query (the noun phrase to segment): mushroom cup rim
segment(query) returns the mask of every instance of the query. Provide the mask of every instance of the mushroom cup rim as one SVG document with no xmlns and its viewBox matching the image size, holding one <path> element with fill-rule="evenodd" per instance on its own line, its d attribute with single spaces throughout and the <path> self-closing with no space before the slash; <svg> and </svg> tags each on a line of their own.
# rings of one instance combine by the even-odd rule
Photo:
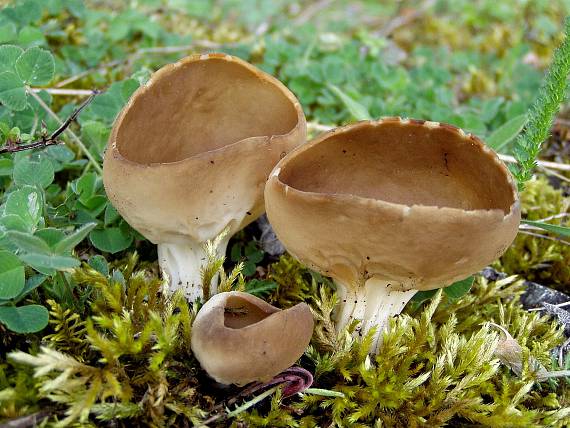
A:
<svg viewBox="0 0 570 428">
<path fill-rule="evenodd" d="M 404 213 L 412 211 L 439 212 L 466 216 L 501 217 L 506 221 L 519 212 L 521 207 L 518 191 L 511 173 L 493 150 L 486 146 L 484 142 L 473 134 L 467 133 L 460 128 L 450 124 L 416 119 L 403 118 L 398 116 L 389 116 L 373 120 L 363 120 L 330 129 L 321 133 L 307 143 L 296 148 L 288 154 L 285 158 L 281 159 L 270 174 L 268 183 L 275 182 L 283 192 L 292 193 L 302 199 L 324 202 L 337 202 L 357 204 L 366 207 L 388 208 L 397 209 Z M 345 193 L 324 193 L 302 190 L 291 186 L 280 179 L 280 172 L 294 157 L 318 144 L 332 136 L 362 127 L 367 126 L 379 127 L 388 123 L 393 123 L 422 125 L 428 128 L 443 127 L 456 133 L 462 138 L 471 140 L 492 157 L 497 166 L 505 171 L 507 179 L 513 192 L 513 202 L 510 206 L 507 214 L 501 208 L 480 209 L 464 209 L 444 206 L 415 204 L 409 205 Z"/>
<path fill-rule="evenodd" d="M 167 64 L 155 71 L 147 82 L 137 88 L 128 101 L 115 118 L 109 138 L 108 147 L 114 158 L 118 161 L 135 167 L 148 168 L 165 167 L 179 165 L 192 160 L 208 158 L 214 155 L 236 147 L 250 140 L 262 140 L 265 145 L 275 139 L 287 138 L 305 127 L 306 119 L 300 103 L 294 94 L 281 81 L 244 60 L 226 53 L 210 53 L 206 54 L 193 54 L 182 58 L 176 62 Z M 289 132 L 282 134 L 253 136 L 242 139 L 218 148 L 201 152 L 173 162 L 155 162 L 143 163 L 134 161 L 124 156 L 117 146 L 117 134 L 127 113 L 138 99 L 145 93 L 158 81 L 166 77 L 177 69 L 187 64 L 206 60 L 222 60 L 236 63 L 245 68 L 263 81 L 273 84 L 293 105 L 297 114 L 296 124 Z"/>
<path fill-rule="evenodd" d="M 215 318 L 215 322 L 220 322 L 218 326 L 220 329 L 235 332 L 248 332 L 257 328 L 261 325 L 273 315 L 284 312 L 296 310 L 300 310 L 300 308 L 309 307 L 306 302 L 300 302 L 295 305 L 285 309 L 274 306 L 265 300 L 246 292 L 237 291 L 233 291 L 218 293 L 216 295 L 212 296 L 210 300 L 216 298 L 216 296 L 220 296 L 221 302 L 215 302 L 216 307 L 221 306 L 225 309 L 226 304 L 228 299 L 233 296 L 241 298 L 254 297 L 247 302 L 257 305 L 259 301 L 263 302 L 265 307 L 271 312 L 267 312 L 267 316 L 256 322 L 240 328 L 233 328 L 225 326 L 224 315 Z M 265 313 L 265 309 L 259 308 L 262 309 Z"/>
</svg>

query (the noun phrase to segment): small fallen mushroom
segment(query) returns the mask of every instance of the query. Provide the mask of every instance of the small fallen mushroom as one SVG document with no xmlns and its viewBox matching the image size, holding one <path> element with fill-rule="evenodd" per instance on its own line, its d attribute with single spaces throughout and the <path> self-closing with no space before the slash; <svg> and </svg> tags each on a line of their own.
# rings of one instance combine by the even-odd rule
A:
<svg viewBox="0 0 570 428">
<path fill-rule="evenodd" d="M 279 373 L 293 365 L 303 354 L 311 339 L 314 322 L 308 304 L 301 303 L 289 309 L 281 310 L 248 293 L 234 291 L 219 293 L 208 300 L 200 310 L 192 326 L 191 343 L 192 350 L 204 370 L 219 383 L 226 384 L 235 384 L 241 386 L 254 381 L 266 382 Z"/>
<path fill-rule="evenodd" d="M 390 317 L 399 313 L 417 291 L 444 287 L 475 273 L 502 254 L 516 236 L 520 219 L 520 205 L 515 184 L 508 170 L 495 153 L 474 136 L 450 125 L 411 119 L 386 118 L 376 121 L 365 121 L 331 130 L 295 150 L 277 164 L 266 185 L 265 196 L 268 217 L 278 237 L 293 256 L 314 269 L 334 279 L 340 299 L 340 307 L 337 314 L 337 329 L 342 330 L 354 320 L 361 321 L 356 331 L 362 335 L 377 326 L 371 351 L 377 352 L 382 332 Z"/>
<path fill-rule="evenodd" d="M 148 82 L 136 91 L 115 121 L 104 160 L 104 183 L 107 194 L 113 205 L 132 227 L 158 246 L 159 265 L 170 279 L 170 290 L 184 288 L 187 297 L 192 301 L 202 296 L 200 269 L 205 257 L 202 245 L 228 228 L 230 233 L 219 244 L 218 253 L 223 256 L 230 236 L 264 213 L 263 187 L 270 171 L 280 158 L 306 139 L 306 122 L 301 106 L 293 94 L 279 81 L 238 58 L 223 54 L 206 54 L 190 56 L 157 71 Z M 210 291 L 213 295 L 217 286 L 214 282 Z"/>
</svg>

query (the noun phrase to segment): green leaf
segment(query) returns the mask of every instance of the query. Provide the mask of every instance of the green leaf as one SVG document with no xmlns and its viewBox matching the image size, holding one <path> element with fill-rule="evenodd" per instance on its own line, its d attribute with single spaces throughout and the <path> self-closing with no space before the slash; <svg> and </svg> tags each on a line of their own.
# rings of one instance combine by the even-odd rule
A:
<svg viewBox="0 0 570 428">
<path fill-rule="evenodd" d="M 10 109 L 17 111 L 25 109 L 27 105 L 26 93 L 24 84 L 18 76 L 14 72 L 8 71 L 0 72 L 0 102 Z"/>
<path fill-rule="evenodd" d="M 8 71 L 15 72 L 15 63 L 18 58 L 24 51 L 23 49 L 17 46 L 13 45 L 2 45 L 0 48 L 0 72 Z"/>
<path fill-rule="evenodd" d="M 20 30 L 18 35 L 17 42 L 19 45 L 28 47 L 31 46 L 36 46 L 46 44 L 46 40 L 43 33 L 39 28 L 31 26 L 26 26 Z"/>
<path fill-rule="evenodd" d="M 88 260 L 88 264 L 94 269 L 105 276 L 109 276 L 109 266 L 106 260 L 103 256 L 99 255 L 95 255 Z"/>
<path fill-rule="evenodd" d="M 242 273 L 245 277 L 253 275 L 256 271 L 256 264 L 248 260 L 246 260 L 243 262 L 243 266 Z"/>
<path fill-rule="evenodd" d="M 0 299 L 10 299 L 14 298 L 20 294 L 24 288 L 25 284 L 25 274 L 24 267 L 18 258 L 18 257 L 7 251 L 0 251 Z"/>
<path fill-rule="evenodd" d="M 121 82 L 113 83 L 105 93 L 95 98 L 89 107 L 89 109 L 93 114 L 107 123 L 111 123 L 115 118 L 115 117 L 125 104 L 134 91 L 138 88 L 139 84 L 136 80 L 130 79 Z"/>
<path fill-rule="evenodd" d="M 12 175 L 13 167 L 13 160 L 9 158 L 0 158 L 0 176 L 10 176 Z"/>
<path fill-rule="evenodd" d="M 88 121 L 81 124 L 82 140 L 88 143 L 89 149 L 93 148 L 93 152 L 98 154 L 102 154 L 109 138 L 110 130 L 109 126 L 97 121 Z"/>
<path fill-rule="evenodd" d="M 570 237 L 570 228 L 568 227 L 557 225 L 550 224 L 537 221 L 521 220 L 521 223 L 527 224 L 533 226 L 543 229 L 560 236 L 566 237 Z"/>
<path fill-rule="evenodd" d="M 356 101 L 351 97 L 336 86 L 332 84 L 327 84 L 327 86 L 343 103 L 350 113 L 354 119 L 359 120 L 370 120 L 371 116 L 366 107 Z"/>
<path fill-rule="evenodd" d="M 113 228 L 100 229 L 91 231 L 89 237 L 92 244 L 98 249 L 105 252 L 114 253 L 124 250 L 130 246 L 133 240 L 133 234 L 118 227 L 111 227 Z"/>
<path fill-rule="evenodd" d="M 40 305 L 28 305 L 26 306 L 17 307 L 9 306 L 0 306 L 0 322 L 6 325 L 7 328 L 17 333 L 31 333 L 40 331 L 48 325 L 49 314 L 46 308 Z"/>
<path fill-rule="evenodd" d="M 17 37 L 17 29 L 16 25 L 12 22 L 8 22 L 0 26 L 0 43 L 4 43 L 15 40 Z"/>
<path fill-rule="evenodd" d="M 54 253 L 54 248 L 61 240 L 65 238 L 65 234 L 62 230 L 50 227 L 48 228 L 44 228 L 37 231 L 35 235 L 43 240 L 49 247 L 51 253 Z"/>
<path fill-rule="evenodd" d="M 21 250 L 30 253 L 39 253 L 49 255 L 52 253 L 49 245 L 41 238 L 37 236 L 27 233 L 16 231 L 8 231 L 7 234 L 10 240 Z"/>
<path fill-rule="evenodd" d="M 120 218 L 120 215 L 114 207 L 109 203 L 108 203 L 105 208 L 104 221 L 105 226 L 107 226 L 114 222 L 116 220 Z"/>
<path fill-rule="evenodd" d="M 96 223 L 90 223 L 83 226 L 59 242 L 54 248 L 55 253 L 59 254 L 63 254 L 71 252 L 71 250 L 83 240 L 96 225 Z"/>
<path fill-rule="evenodd" d="M 24 158 L 17 162 L 13 171 L 13 179 L 17 185 L 27 185 L 38 186 L 41 188 L 45 188 L 53 182 L 54 176 L 54 169 L 50 160 L 46 158 L 42 158 L 39 162 L 32 161 L 28 158 Z"/>
<path fill-rule="evenodd" d="M 11 193 L 8 197 L 5 206 L 4 214 L 9 215 L 13 214 L 21 218 L 25 223 L 28 228 L 31 232 L 38 224 L 42 215 L 41 210 L 42 200 L 42 196 L 34 187 L 28 186 L 23 186 L 23 187 Z"/>
<path fill-rule="evenodd" d="M 249 293 L 259 297 L 263 297 L 269 295 L 272 291 L 276 289 L 278 285 L 274 281 L 268 280 L 263 280 L 253 279 L 246 284 L 245 291 Z"/>
<path fill-rule="evenodd" d="M 20 216 L 13 214 L 6 214 L 0 218 L 0 229 L 10 230 L 14 230 L 22 232 L 27 232 L 31 230 L 26 223 Z"/>
<path fill-rule="evenodd" d="M 264 252 L 258 245 L 255 241 L 250 241 L 246 246 L 244 251 L 245 255 L 249 262 L 256 263 L 256 264 L 262 261 L 264 257 Z"/>
<path fill-rule="evenodd" d="M 97 174 L 93 173 L 87 173 L 82 176 L 76 180 L 72 184 L 72 188 L 75 193 L 79 196 L 79 201 L 86 204 L 91 197 L 96 194 L 97 187 L 98 183 L 98 178 Z"/>
<path fill-rule="evenodd" d="M 230 253 L 230 258 L 232 262 L 236 262 L 236 263 L 240 261 L 242 256 L 242 252 L 241 249 L 242 247 L 240 243 L 234 243 L 232 246 Z"/>
<path fill-rule="evenodd" d="M 434 296 L 437 292 L 437 289 L 433 289 L 435 290 L 419 291 L 411 298 L 411 301 L 416 303 L 418 305 Z"/>
<path fill-rule="evenodd" d="M 80 262 L 76 258 L 65 256 L 57 256 L 41 254 L 30 253 L 19 256 L 21 260 L 27 263 L 40 272 L 44 269 L 49 269 L 64 270 L 80 266 Z"/>
<path fill-rule="evenodd" d="M 4 138 L 8 137 L 10 133 L 11 128 L 8 123 L 4 122 L 0 122 L 0 136 Z"/>
<path fill-rule="evenodd" d="M 42 10 L 41 3 L 37 1 L 31 1 L 29 0 L 27 1 L 10 2 L 15 5 L 12 7 L 6 7 L 3 12 L 13 21 L 14 21 L 21 25 L 27 25 L 42 18 Z"/>
<path fill-rule="evenodd" d="M 26 280 L 24 288 L 20 294 L 19 293 L 18 299 L 22 298 L 29 293 L 39 286 L 44 283 L 47 278 L 47 276 L 41 274 L 37 274 L 32 276 L 27 279 Z"/>
<path fill-rule="evenodd" d="M 523 128 L 527 120 L 527 116 L 524 114 L 515 117 L 505 123 L 494 131 L 486 140 L 487 145 L 496 151 L 500 151 L 512 141 L 516 138 Z"/>
<path fill-rule="evenodd" d="M 458 299 L 467 293 L 470 289 L 474 281 L 474 277 L 472 276 L 467 278 L 456 282 L 449 286 L 444 288 L 444 292 L 449 298 L 454 299 Z"/>
<path fill-rule="evenodd" d="M 33 47 L 28 49 L 20 56 L 16 62 L 16 69 L 21 79 L 28 85 L 46 85 L 53 79 L 55 68 L 54 58 L 50 52 L 44 49 L 37 47 Z"/>
<path fill-rule="evenodd" d="M 36 102 L 32 99 L 28 99 L 28 103 L 23 110 L 15 111 L 12 112 L 13 114 L 14 123 L 17 123 L 22 132 L 29 132 L 34 127 L 34 123 L 42 116 L 36 114 L 30 104 Z"/>
</svg>

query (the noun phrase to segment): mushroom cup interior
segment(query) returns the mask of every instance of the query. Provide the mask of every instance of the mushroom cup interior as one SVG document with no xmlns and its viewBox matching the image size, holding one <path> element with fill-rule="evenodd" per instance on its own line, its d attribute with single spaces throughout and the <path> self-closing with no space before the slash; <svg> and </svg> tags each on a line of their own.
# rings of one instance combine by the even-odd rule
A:
<svg viewBox="0 0 570 428">
<path fill-rule="evenodd" d="M 501 210 L 507 215 L 516 196 L 507 178 L 508 171 L 496 161 L 492 152 L 485 150 L 480 142 L 460 134 L 457 129 L 446 125 L 430 128 L 415 121 L 406 124 L 396 121 L 378 124 L 366 124 L 323 136 L 324 140 L 297 151 L 282 166 L 279 176 L 280 181 L 297 190 L 322 194 L 339 194 L 352 195 L 410 206 L 417 205 L 456 208 L 464 210 Z"/>
<path fill-rule="evenodd" d="M 224 326 L 228 328 L 235 329 L 243 328 L 261 321 L 277 311 L 277 309 L 267 311 L 238 296 L 230 296 L 227 300 L 225 305 L 224 320 Z"/>
<path fill-rule="evenodd" d="M 277 84 L 235 60 L 211 56 L 205 59 L 183 61 L 160 72 L 148 87 L 136 94 L 124 115 L 116 136 L 116 148 L 124 158 L 136 163 L 147 164 L 176 162 L 204 152 L 212 151 L 250 137 L 288 134 L 297 125 L 298 117 L 294 104 Z"/>
</svg>

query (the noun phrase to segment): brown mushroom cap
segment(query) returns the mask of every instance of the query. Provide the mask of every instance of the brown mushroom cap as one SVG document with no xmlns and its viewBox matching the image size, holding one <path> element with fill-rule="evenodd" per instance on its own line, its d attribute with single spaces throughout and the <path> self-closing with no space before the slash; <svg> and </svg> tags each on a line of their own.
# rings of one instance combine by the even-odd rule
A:
<svg viewBox="0 0 570 428">
<path fill-rule="evenodd" d="M 332 130 L 293 151 L 276 166 L 267 183 L 265 193 L 267 215 L 279 238 L 290 252 L 304 263 L 347 285 L 363 284 L 363 280 L 374 277 L 396 283 L 401 290 L 428 290 L 448 285 L 477 271 L 501 255 L 516 236 L 520 219 L 520 205 L 515 184 L 508 170 L 495 154 L 478 139 L 453 126 L 427 121 L 387 118 L 376 121 L 365 121 Z"/>
<path fill-rule="evenodd" d="M 243 385 L 255 381 L 267 381 L 296 362 L 303 354 L 311 339 L 314 321 L 308 305 L 301 303 L 289 309 L 281 310 L 248 293 L 238 292 L 224 292 L 213 296 L 200 310 L 192 326 L 191 348 L 204 370 L 219 383 Z"/>
<path fill-rule="evenodd" d="M 269 173 L 281 157 L 306 139 L 306 124 L 303 112 L 295 96 L 279 81 L 238 58 L 223 54 L 208 54 L 191 56 L 164 67 L 155 73 L 147 84 L 138 89 L 115 121 L 104 160 L 104 184 L 109 199 L 127 222 L 154 243 L 184 243 L 188 235 L 196 242 L 203 242 L 214 237 L 230 224 L 230 235 L 257 218 L 264 211 L 263 187 Z"/>
</svg>

